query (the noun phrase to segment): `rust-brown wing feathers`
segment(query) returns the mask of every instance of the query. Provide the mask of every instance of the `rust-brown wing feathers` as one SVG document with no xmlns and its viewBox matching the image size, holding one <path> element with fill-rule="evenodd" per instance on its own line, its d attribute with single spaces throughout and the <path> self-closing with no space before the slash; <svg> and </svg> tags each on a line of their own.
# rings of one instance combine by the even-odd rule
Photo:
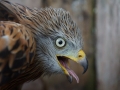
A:
<svg viewBox="0 0 120 90">
<path fill-rule="evenodd" d="M 36 12 L 36 9 L 31 9 L 27 7 L 20 4 L 14 3 L 12 3 L 6 0 L 2 0 L 1 2 L 0 0 L 0 21 L 11 21 L 19 23 L 25 26 L 26 27 L 30 28 L 30 29 L 32 33 L 36 33 L 36 30 L 35 30 L 37 26 L 36 27 L 36 23 L 38 24 L 40 23 L 36 22 L 36 18 L 34 15 L 35 14 L 39 11 Z"/>
<path fill-rule="evenodd" d="M 13 21 L 19 23 L 25 23 L 23 22 L 29 18 L 26 17 L 30 17 L 32 12 L 33 12 L 33 10 L 27 7 L 20 4 L 16 4 L 18 3 L 14 4 L 6 0 L 2 0 L 1 2 L 0 0 L 0 20 L 5 21 Z"/>
<path fill-rule="evenodd" d="M 33 36 L 30 30 L 23 25 L 20 24 L 23 24 L 26 17 L 26 16 L 30 16 L 30 11 L 32 10 L 28 9 L 30 8 L 26 9 L 27 7 L 22 6 L 24 5 L 17 4 L 13 4 L 10 2 L 5 0 L 1 0 L 3 1 L 0 1 L 0 35 L 0 86 L 5 83 L 9 82 L 10 81 L 21 74 L 23 72 L 20 72 L 26 70 L 26 68 L 29 64 L 27 63 L 31 63 L 34 57 L 35 53 L 35 45 L 36 47 Z M 24 14 L 22 14 L 23 12 Z M 25 18 L 24 16 L 25 15 Z"/>
<path fill-rule="evenodd" d="M 19 22 L 19 21 L 16 15 L 15 16 L 16 9 L 14 9 L 14 8 L 12 4 L 13 3 L 11 3 L 7 1 L 3 0 L 1 1 L 0 2 L 0 21 L 10 21 Z"/>
<path fill-rule="evenodd" d="M 21 75 L 21 71 L 24 71 L 27 66 L 32 62 L 35 54 L 35 45 L 34 38 L 32 36 L 31 32 L 26 28 L 22 25 L 14 22 L 6 21 L 0 21 L 0 85 L 1 85 L 13 79 L 19 75 L 20 73 Z"/>
</svg>

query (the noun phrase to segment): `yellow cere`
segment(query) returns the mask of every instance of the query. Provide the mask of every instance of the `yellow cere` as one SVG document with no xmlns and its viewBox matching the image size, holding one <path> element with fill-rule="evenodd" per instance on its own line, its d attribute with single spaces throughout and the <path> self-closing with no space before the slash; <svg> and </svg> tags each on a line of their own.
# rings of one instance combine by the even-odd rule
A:
<svg viewBox="0 0 120 90">
<path fill-rule="evenodd" d="M 80 50 L 78 54 L 78 56 L 80 60 L 84 58 L 85 56 L 85 54 L 83 50 Z"/>
<path fill-rule="evenodd" d="M 83 50 L 81 50 L 78 52 L 78 56 L 77 57 L 69 56 L 65 56 L 76 62 L 78 62 L 78 61 L 83 59 L 84 57 L 85 59 L 85 54 Z"/>
</svg>

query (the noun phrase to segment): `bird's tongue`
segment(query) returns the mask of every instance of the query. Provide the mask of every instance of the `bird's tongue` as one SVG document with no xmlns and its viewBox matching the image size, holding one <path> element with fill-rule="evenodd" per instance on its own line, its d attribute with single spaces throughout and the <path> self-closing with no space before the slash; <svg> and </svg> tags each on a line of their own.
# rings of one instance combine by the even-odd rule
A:
<svg viewBox="0 0 120 90">
<path fill-rule="evenodd" d="M 79 83 L 79 77 L 76 75 L 74 71 L 69 68 L 66 62 L 61 61 L 62 65 L 65 67 L 69 74 L 71 76 L 76 79 L 77 83 Z"/>
<path fill-rule="evenodd" d="M 75 73 L 73 70 L 69 69 L 67 69 L 67 70 L 72 77 L 76 79 L 77 83 L 79 83 L 79 78 Z"/>
</svg>

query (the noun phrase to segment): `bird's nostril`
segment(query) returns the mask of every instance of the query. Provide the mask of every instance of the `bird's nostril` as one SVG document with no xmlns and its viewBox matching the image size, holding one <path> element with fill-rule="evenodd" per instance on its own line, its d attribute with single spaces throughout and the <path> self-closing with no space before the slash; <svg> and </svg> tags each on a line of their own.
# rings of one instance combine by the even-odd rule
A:
<svg viewBox="0 0 120 90">
<path fill-rule="evenodd" d="M 82 55 L 79 55 L 79 57 L 82 57 Z"/>
</svg>

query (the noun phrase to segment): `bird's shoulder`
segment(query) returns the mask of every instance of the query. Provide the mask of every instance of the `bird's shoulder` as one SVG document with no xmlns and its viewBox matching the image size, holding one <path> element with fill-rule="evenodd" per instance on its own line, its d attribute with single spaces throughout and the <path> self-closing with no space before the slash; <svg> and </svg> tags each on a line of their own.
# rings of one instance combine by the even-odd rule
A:
<svg viewBox="0 0 120 90">
<path fill-rule="evenodd" d="M 7 82 L 16 77 L 24 71 L 27 66 L 31 63 L 32 63 L 35 53 L 35 47 L 36 47 L 33 35 L 32 34 L 25 26 L 14 22 L 8 21 L 0 21 L 0 85 L 1 85 Z"/>
</svg>

